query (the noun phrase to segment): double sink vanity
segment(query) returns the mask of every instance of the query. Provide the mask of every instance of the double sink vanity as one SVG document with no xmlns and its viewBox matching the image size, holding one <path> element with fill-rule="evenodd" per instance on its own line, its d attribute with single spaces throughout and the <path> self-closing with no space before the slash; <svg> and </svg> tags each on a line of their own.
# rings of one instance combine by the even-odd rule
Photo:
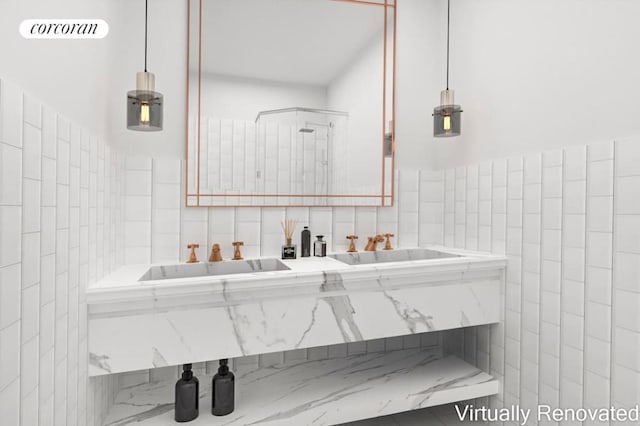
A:
<svg viewBox="0 0 640 426">
<path fill-rule="evenodd" d="M 88 292 L 90 375 L 94 376 L 198 362 L 429 332 L 496 323 L 500 321 L 500 306 L 506 259 L 502 256 L 436 247 L 342 254 L 288 260 L 266 258 L 209 263 L 126 266 L 93 285 Z M 258 368 L 237 376 L 236 412 L 222 418 L 202 415 L 193 424 L 220 425 L 270 424 L 275 425 L 335 424 L 495 394 L 500 384 L 487 373 L 453 356 L 445 356 L 440 348 L 423 348 L 357 355 L 317 361 L 301 361 L 280 366 Z M 173 380 L 123 389 L 106 422 L 115 425 L 134 424 L 164 425 L 173 423 Z M 208 378 L 202 377 L 201 404 L 207 408 L 209 391 Z"/>
</svg>

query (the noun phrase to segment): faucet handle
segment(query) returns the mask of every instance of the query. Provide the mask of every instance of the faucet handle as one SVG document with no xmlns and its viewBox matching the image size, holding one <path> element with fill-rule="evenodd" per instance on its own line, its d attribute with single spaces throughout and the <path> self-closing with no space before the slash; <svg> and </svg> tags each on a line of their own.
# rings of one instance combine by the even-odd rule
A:
<svg viewBox="0 0 640 426">
<path fill-rule="evenodd" d="M 357 249 L 356 249 L 354 240 L 358 239 L 358 236 L 356 235 L 349 235 L 346 237 L 349 241 L 350 240 L 349 246 L 347 250 L 347 252 L 357 252 Z"/>
<path fill-rule="evenodd" d="M 192 243 L 187 246 L 187 248 L 191 250 L 190 253 L 189 258 L 186 263 L 198 263 L 199 261 L 197 258 L 195 251 L 198 247 L 199 249 L 199 244 L 196 244 Z"/>
<path fill-rule="evenodd" d="M 233 260 L 242 260 L 243 258 L 240 249 L 240 247 L 244 245 L 244 242 L 240 241 L 236 241 L 231 244 L 234 246 L 234 255 Z"/>
<path fill-rule="evenodd" d="M 223 260 L 221 254 L 220 245 L 218 244 L 213 244 L 211 253 L 209 258 L 209 262 L 218 262 Z"/>
<path fill-rule="evenodd" d="M 396 235 L 392 233 L 387 233 L 383 235 L 386 239 L 384 250 L 392 250 L 393 248 L 391 244 L 391 237 L 393 237 Z"/>
</svg>

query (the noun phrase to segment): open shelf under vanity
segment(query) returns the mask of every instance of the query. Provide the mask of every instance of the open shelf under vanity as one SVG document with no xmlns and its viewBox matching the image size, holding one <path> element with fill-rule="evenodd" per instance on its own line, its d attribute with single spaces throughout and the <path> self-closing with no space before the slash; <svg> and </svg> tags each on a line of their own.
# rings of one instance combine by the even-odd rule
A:
<svg viewBox="0 0 640 426">
<path fill-rule="evenodd" d="M 332 425 L 493 395 L 499 391 L 499 382 L 488 374 L 454 356 L 443 357 L 439 350 L 422 348 L 367 354 L 315 361 L 303 361 L 240 372 L 236 373 L 236 409 L 232 414 L 222 417 L 211 416 L 211 376 L 200 376 L 200 415 L 191 425 L 246 425 Z M 174 388 L 175 380 L 168 380 L 121 389 L 104 425 L 117 426 L 132 424 L 140 426 L 161 426 L 177 424 L 173 421 Z"/>
</svg>

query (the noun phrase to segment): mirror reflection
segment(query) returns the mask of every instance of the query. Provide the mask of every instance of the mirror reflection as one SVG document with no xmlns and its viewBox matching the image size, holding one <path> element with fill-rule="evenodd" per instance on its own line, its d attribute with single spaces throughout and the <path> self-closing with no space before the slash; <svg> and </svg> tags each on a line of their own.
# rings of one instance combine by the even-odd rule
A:
<svg viewBox="0 0 640 426">
<path fill-rule="evenodd" d="M 191 0 L 189 19 L 189 122 L 187 146 L 188 205 L 212 206 L 387 205 L 393 203 L 394 99 L 393 94 L 394 32 L 394 3 L 390 1 L 276 0 Z"/>
</svg>

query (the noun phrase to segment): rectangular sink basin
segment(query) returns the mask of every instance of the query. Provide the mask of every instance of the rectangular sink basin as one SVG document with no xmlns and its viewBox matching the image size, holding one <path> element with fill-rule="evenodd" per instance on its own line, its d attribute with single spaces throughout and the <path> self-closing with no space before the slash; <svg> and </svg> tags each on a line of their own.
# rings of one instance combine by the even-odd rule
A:
<svg viewBox="0 0 640 426">
<path fill-rule="evenodd" d="M 287 266 L 277 259 L 254 259 L 252 260 L 245 260 L 214 262 L 207 262 L 191 264 L 184 264 L 152 266 L 138 281 L 145 281 L 199 277 L 236 274 L 290 270 Z"/>
<path fill-rule="evenodd" d="M 334 254 L 329 256 L 337 260 L 350 265 L 370 264 L 381 263 L 409 261 L 461 257 L 457 255 L 433 250 L 417 248 L 415 249 L 401 249 L 395 250 L 368 252 L 346 253 Z"/>
</svg>

